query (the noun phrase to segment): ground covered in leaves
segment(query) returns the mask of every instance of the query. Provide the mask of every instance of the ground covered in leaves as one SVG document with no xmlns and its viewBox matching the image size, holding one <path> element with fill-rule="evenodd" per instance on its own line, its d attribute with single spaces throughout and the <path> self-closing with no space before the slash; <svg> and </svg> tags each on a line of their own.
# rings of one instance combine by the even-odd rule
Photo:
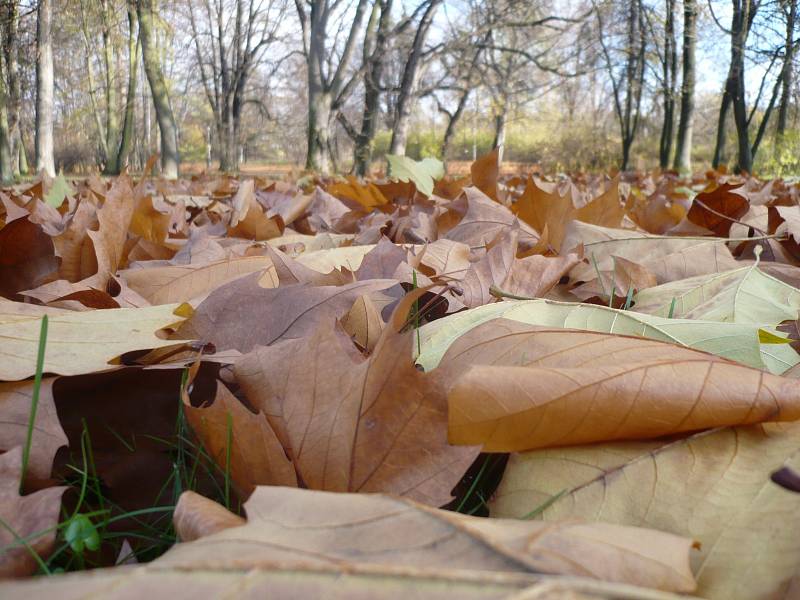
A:
<svg viewBox="0 0 800 600">
<path fill-rule="evenodd" d="M 0 584 L 3 597 L 170 594 L 177 597 L 264 594 L 311 597 L 540 598 L 669 598 L 688 593 L 711 598 L 788 598 L 800 590 L 800 476 L 800 353 L 800 185 L 711 172 L 686 179 L 671 173 L 616 176 L 498 175 L 495 155 L 477 160 L 467 178 L 444 178 L 436 161 L 394 160 L 391 179 L 307 178 L 293 182 L 205 175 L 172 182 L 131 177 L 45 180 L 0 191 L 0 575 L 18 579 Z"/>
</svg>

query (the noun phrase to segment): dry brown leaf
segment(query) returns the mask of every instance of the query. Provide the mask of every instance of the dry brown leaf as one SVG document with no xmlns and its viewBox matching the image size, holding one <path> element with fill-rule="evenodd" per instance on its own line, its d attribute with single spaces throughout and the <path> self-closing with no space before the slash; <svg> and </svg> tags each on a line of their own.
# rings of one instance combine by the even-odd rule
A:
<svg viewBox="0 0 800 600">
<path fill-rule="evenodd" d="M 176 302 L 185 302 L 199 298 L 203 298 L 212 291 L 236 279 L 252 273 L 260 273 L 262 286 L 277 285 L 277 277 L 272 278 L 275 269 L 269 257 L 263 256 L 248 256 L 227 259 L 207 264 L 199 263 L 181 265 L 128 269 L 121 272 L 120 277 L 134 290 L 153 304 L 160 304 Z"/>
<path fill-rule="evenodd" d="M 473 329 L 454 342 L 440 363 L 452 383 L 448 393 L 450 442 L 458 444 L 482 444 L 486 452 L 502 452 L 625 439 L 643 439 L 713 427 L 793 420 L 800 417 L 800 383 L 690 349 L 650 340 L 589 332 L 538 328 L 496 319 Z"/>
<path fill-rule="evenodd" d="M 425 246 L 419 253 L 419 268 L 422 273 L 430 277 L 435 276 L 442 276 L 446 279 L 461 279 L 470 265 L 469 256 L 470 248 L 465 244 L 442 238 Z"/>
<path fill-rule="evenodd" d="M 421 289 L 402 300 L 369 359 L 364 360 L 346 336 L 332 327 L 332 319 L 320 320 L 314 335 L 255 350 L 235 364 L 236 377 L 250 402 L 265 414 L 295 463 L 299 477 L 309 488 L 339 491 L 388 492 L 406 496 L 437 506 L 447 503 L 451 498 L 451 491 L 477 455 L 477 449 L 451 447 L 446 440 L 446 403 L 438 374 L 425 374 L 415 369 L 411 356 L 413 333 L 400 331 L 413 301 L 421 294 Z"/>
<path fill-rule="evenodd" d="M 479 158 L 472 163 L 470 169 L 472 184 L 487 196 L 493 200 L 498 201 L 497 190 L 497 183 L 499 172 L 499 149 L 497 147 L 489 153 Z"/>
<path fill-rule="evenodd" d="M 576 211 L 575 218 L 581 221 L 605 227 L 614 228 L 620 227 L 625 211 L 619 195 L 619 174 L 615 179 L 610 182 L 605 192 L 604 192 Z"/>
<path fill-rule="evenodd" d="M 16 447 L 0 455 L 0 516 L 4 525 L 0 530 L 0 578 L 17 577 L 31 575 L 39 568 L 32 552 L 46 559 L 52 551 L 55 540 L 62 495 L 67 487 L 52 487 L 23 496 L 19 495 L 19 489 L 22 466 L 22 447 Z M 26 539 L 28 546 L 16 543 L 18 538 Z"/>
<path fill-rule="evenodd" d="M 229 236 L 255 240 L 259 241 L 279 237 L 283 234 L 284 225 L 280 216 L 268 217 L 255 197 L 254 182 L 251 178 L 242 182 L 232 200 L 233 210 L 228 231 Z"/>
<path fill-rule="evenodd" d="M 183 410 L 188 422 L 210 457 L 216 462 L 222 473 L 230 466 L 230 477 L 241 497 L 245 498 L 259 485 L 274 485 L 297 486 L 297 481 L 292 464 L 287 458 L 281 445 L 263 414 L 250 412 L 221 382 L 217 382 L 216 393 L 210 404 L 199 407 L 192 407 L 186 385 L 181 391 L 184 406 Z M 191 377 L 187 384 L 192 382 Z"/>
<path fill-rule="evenodd" d="M 722 237 L 727 237 L 729 233 L 734 220 L 738 220 L 747 213 L 750 205 L 746 197 L 737 191 L 741 186 L 737 184 L 723 183 L 711 191 L 698 193 L 695 198 L 686 216 L 687 221 L 711 231 L 716 235 Z"/>
<path fill-rule="evenodd" d="M 181 542 L 188 542 L 211 535 L 232 527 L 236 527 L 246 524 L 245 519 L 229 511 L 219 504 L 193 491 L 185 491 L 181 495 L 175 509 L 173 520 L 176 533 Z"/>
<path fill-rule="evenodd" d="M 541 184 L 529 176 L 524 192 L 512 208 L 513 212 L 523 221 L 542 234 L 544 240 L 545 226 L 547 230 L 546 242 L 557 252 L 561 250 L 566 228 L 569 222 L 575 218 L 576 212 L 571 195 L 568 190 L 563 196 L 555 185 L 549 186 Z"/>
<path fill-rule="evenodd" d="M 459 223 L 447 232 L 445 238 L 458 242 L 464 243 L 474 249 L 480 249 L 491 243 L 509 229 L 514 228 L 521 228 L 520 244 L 534 245 L 538 237 L 536 232 L 520 223 L 508 208 L 492 200 L 475 187 L 464 188 L 463 195 L 453 203 L 452 209 L 463 215 Z"/>
<path fill-rule="evenodd" d="M 288 488 L 259 487 L 245 504 L 248 524 L 219 532 L 196 543 L 179 545 L 159 560 L 161 567 L 195 566 L 209 562 L 209 551 L 218 568 L 235 564 L 240 568 L 264 568 L 279 560 L 285 569 L 362 568 L 368 565 L 377 573 L 402 567 L 443 574 L 461 571 L 540 573 L 587 576 L 607 581 L 643 585 L 662 590 L 689 592 L 696 586 L 688 564 L 692 540 L 650 530 L 574 522 L 553 524 L 472 517 L 424 506 L 410 500 L 380 495 L 337 494 Z"/>
<path fill-rule="evenodd" d="M 259 284 L 260 274 L 255 272 L 216 288 L 197 308 L 194 314 L 181 328 L 178 335 L 186 339 L 197 339 L 214 344 L 219 351 L 232 348 L 246 353 L 258 345 L 269 345 L 281 340 L 299 338 L 309 335 L 325 320 L 344 316 L 359 296 L 388 289 L 398 284 L 392 280 L 371 280 L 340 286 L 316 286 L 300 284 L 272 289 L 263 287 Z"/>
<path fill-rule="evenodd" d="M 54 245 L 50 236 L 44 232 L 41 226 L 30 221 L 27 216 L 10 222 L 0 229 L 0 296 L 14 298 L 18 292 L 40 285 L 59 269 L 59 259 L 55 256 Z"/>
<path fill-rule="evenodd" d="M 130 225 L 134 209 L 134 193 L 130 176 L 124 175 L 115 179 L 105 198 L 103 205 L 97 212 L 98 230 L 86 232 L 92 244 L 97 264 L 96 276 L 90 278 L 93 286 L 99 289 L 104 289 L 110 277 L 116 273 L 117 269 L 123 267 L 126 257 L 124 250 L 128 229 Z"/>
<path fill-rule="evenodd" d="M 379 188 L 372 183 L 362 183 L 352 176 L 348 176 L 345 182 L 339 182 L 328 185 L 326 191 L 330 194 L 340 199 L 350 200 L 355 205 L 367 210 L 386 204 L 387 200 L 381 192 Z"/>
<path fill-rule="evenodd" d="M 68 441 L 59 421 L 54 402 L 52 389 L 53 379 L 45 378 L 41 384 L 35 421 L 33 426 L 27 476 L 44 481 L 50 477 L 54 457 L 59 448 L 66 445 Z M 22 447 L 26 444 L 27 432 L 31 409 L 34 383 L 30 381 L 14 383 L 0 383 L 0 413 L 3 417 L 0 421 L 0 451 L 7 452 L 18 446 Z"/>
<path fill-rule="evenodd" d="M 795 469 L 800 468 L 800 424 L 789 423 L 718 429 L 675 440 L 606 443 L 592 446 L 542 450 L 511 456 L 503 481 L 491 505 L 494 516 L 521 517 L 559 495 L 540 515 L 546 521 L 580 518 L 632 526 L 655 528 L 696 539 L 702 545 L 692 561 L 698 580 L 698 594 L 705 598 L 754 600 L 795 597 L 800 577 L 800 525 L 796 517 L 798 496 L 770 482 L 769 473 L 785 465 Z"/>
<path fill-rule="evenodd" d="M 364 295 L 356 299 L 350 310 L 343 318 L 341 322 L 342 327 L 359 347 L 368 352 L 372 352 L 380 339 L 384 324 L 379 311 L 368 295 Z"/>
</svg>

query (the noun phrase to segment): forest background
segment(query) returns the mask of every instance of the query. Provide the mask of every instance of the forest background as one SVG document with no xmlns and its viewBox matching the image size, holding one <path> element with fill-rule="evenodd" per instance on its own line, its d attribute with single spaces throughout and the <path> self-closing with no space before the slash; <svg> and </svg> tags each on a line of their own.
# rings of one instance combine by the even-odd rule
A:
<svg viewBox="0 0 800 600">
<path fill-rule="evenodd" d="M 796 74 L 797 0 L 338 0 L 1 0 L 0 5 L 0 176 L 5 181 L 41 170 L 83 174 L 100 168 L 107 174 L 143 169 L 149 157 L 160 152 L 164 174 L 203 169 L 275 175 L 296 168 L 364 174 L 371 168 L 381 169 L 386 153 L 443 158 L 453 170 L 498 146 L 503 160 L 537 166 L 546 173 L 668 168 L 684 171 L 723 166 L 769 176 L 790 175 L 800 170 L 799 88 Z"/>
</svg>

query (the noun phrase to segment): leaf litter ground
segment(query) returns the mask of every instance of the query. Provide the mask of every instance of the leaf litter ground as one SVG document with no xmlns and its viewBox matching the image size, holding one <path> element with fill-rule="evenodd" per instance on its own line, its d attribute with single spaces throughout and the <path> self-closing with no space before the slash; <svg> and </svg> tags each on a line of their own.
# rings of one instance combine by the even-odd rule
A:
<svg viewBox="0 0 800 600">
<path fill-rule="evenodd" d="M 0 192 L 0 571 L 4 598 L 38 594 L 123 596 L 144 590 L 210 596 L 232 592 L 401 598 L 412 590 L 426 597 L 643 597 L 773 598 L 791 596 L 797 585 L 800 537 L 796 493 L 779 485 L 800 468 L 798 314 L 800 307 L 800 186 L 712 172 L 688 178 L 669 173 L 558 177 L 528 174 L 498 177 L 497 155 L 487 155 L 463 179 L 445 178 L 434 161 L 393 160 L 394 179 L 304 178 L 296 182 L 203 175 L 175 182 L 130 177 L 40 180 Z"/>
</svg>

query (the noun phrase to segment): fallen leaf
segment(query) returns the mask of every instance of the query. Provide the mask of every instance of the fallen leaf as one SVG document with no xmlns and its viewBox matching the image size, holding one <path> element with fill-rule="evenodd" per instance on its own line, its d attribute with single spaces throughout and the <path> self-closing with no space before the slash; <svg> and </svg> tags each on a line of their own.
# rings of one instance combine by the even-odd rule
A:
<svg viewBox="0 0 800 600">
<path fill-rule="evenodd" d="M 797 319 L 800 308 L 800 291 L 765 273 L 754 265 L 710 275 L 702 275 L 668 283 L 641 291 L 634 296 L 634 311 L 668 317 L 671 309 L 673 317 L 716 321 L 756 324 L 760 326 L 774 326 L 784 321 Z"/>
<path fill-rule="evenodd" d="M 716 235 L 722 237 L 727 237 L 734 221 L 739 219 L 747 213 L 749 208 L 749 203 L 746 197 L 737 191 L 741 186 L 737 184 L 723 183 L 711 191 L 698 193 L 694 200 L 685 218 L 690 222 L 711 231 Z"/>
<path fill-rule="evenodd" d="M 216 393 L 208 406 L 192 407 L 186 385 L 182 389 L 183 411 L 192 429 L 208 453 L 224 474 L 229 467 L 230 478 L 239 491 L 240 497 L 246 498 L 259 485 L 281 485 L 296 486 L 297 482 L 294 470 L 274 432 L 263 414 L 250 412 L 222 383 L 217 382 Z M 191 385 L 191 378 L 186 384 Z"/>
<path fill-rule="evenodd" d="M 0 577 L 18 577 L 32 575 L 39 566 L 32 553 L 46 559 L 53 549 L 61 502 L 61 497 L 67 487 L 51 487 L 20 497 L 19 489 L 22 466 L 22 447 L 16 447 L 0 455 L 0 517 L 4 526 L 0 530 Z M 16 542 L 19 538 L 26 539 L 27 546 Z"/>
<path fill-rule="evenodd" d="M 437 366 L 447 349 L 460 337 L 477 326 L 493 319 L 502 318 L 536 326 L 586 330 L 603 333 L 639 336 L 689 347 L 718 355 L 755 368 L 768 369 L 778 375 L 800 362 L 800 355 L 787 345 L 760 344 L 761 329 L 754 325 L 682 319 L 671 319 L 588 304 L 568 303 L 538 299 L 529 301 L 509 301 L 480 307 L 445 317 L 420 328 L 421 352 L 416 361 L 427 371 Z"/>
<path fill-rule="evenodd" d="M 81 312 L 53 309 L 48 309 L 49 323 L 44 365 L 44 372 L 66 375 L 89 373 L 110 368 L 110 361 L 124 353 L 135 350 L 156 348 L 174 344 L 174 341 L 161 339 L 155 335 L 158 330 L 178 324 L 186 318 L 185 305 L 170 304 L 136 309 L 117 309 Z M 26 314 L 18 303 L 5 303 L 4 307 L 11 315 L 4 314 L 0 316 L 0 336 L 5 340 L 2 346 L 0 366 L 0 380 L 12 381 L 21 380 L 34 374 L 35 370 L 42 311 L 37 314 Z"/>
<path fill-rule="evenodd" d="M 37 409 L 32 432 L 27 476 L 42 480 L 50 478 L 53 461 L 58 449 L 67 444 L 68 440 L 60 424 L 55 407 L 52 390 L 53 379 L 47 378 L 42 381 L 39 395 Z M 27 441 L 27 434 L 31 410 L 34 385 L 32 381 L 13 383 L 0 383 L 0 411 L 2 418 L 0 425 L 0 451 L 8 452 L 17 447 L 24 447 Z"/>
<path fill-rule="evenodd" d="M 503 482 L 491 504 L 493 516 L 517 518 L 553 499 L 541 512 L 541 519 L 557 522 L 567 519 L 588 519 L 630 526 L 655 528 L 696 539 L 702 544 L 693 562 L 698 581 L 698 595 L 714 599 L 742 598 L 757 599 L 792 597 L 797 584 L 800 549 L 797 518 L 797 496 L 770 482 L 769 472 L 783 466 L 800 467 L 798 452 L 800 427 L 795 423 L 717 429 L 674 440 L 608 443 L 599 445 L 535 451 L 511 456 Z"/>
<path fill-rule="evenodd" d="M 246 353 L 258 345 L 269 345 L 281 340 L 300 338 L 310 334 L 325 320 L 344 316 L 358 297 L 365 294 L 386 290 L 398 284 L 393 280 L 369 280 L 341 286 L 316 286 L 300 284 L 276 288 L 264 288 L 259 284 L 260 274 L 254 273 L 237 279 L 215 289 L 197 308 L 194 314 L 181 328 L 178 335 L 185 339 L 197 339 L 214 344 L 217 350 L 234 349 Z"/>
<path fill-rule="evenodd" d="M 330 318 L 316 326 L 315 335 L 253 350 L 235 365 L 236 378 L 252 405 L 264 412 L 295 463 L 299 479 L 310 488 L 336 491 L 387 492 L 410 497 L 439 507 L 451 500 L 451 491 L 477 455 L 477 449 L 451 447 L 445 439 L 446 403 L 438 375 L 422 373 L 415 368 L 411 356 L 413 332 L 401 330 L 413 300 L 421 294 L 421 290 L 404 298 L 395 311 L 369 359 L 363 359 L 343 333 L 334 329 Z"/>
<path fill-rule="evenodd" d="M 736 364 L 701 352 L 649 340 L 577 331 L 539 329 L 508 321 L 490 321 L 461 337 L 448 351 L 439 368 L 451 372 L 449 394 L 448 440 L 456 444 L 482 444 L 486 452 L 505 452 L 624 439 L 643 439 L 714 427 L 798 419 L 800 383 Z"/>
<path fill-rule="evenodd" d="M 17 219 L 8 223 L 0 229 L 0 296 L 14 298 L 18 292 L 38 286 L 59 269 L 59 261 L 54 252 L 54 246 L 51 237 L 44 232 L 41 226 L 33 223 L 27 217 Z"/>
</svg>

